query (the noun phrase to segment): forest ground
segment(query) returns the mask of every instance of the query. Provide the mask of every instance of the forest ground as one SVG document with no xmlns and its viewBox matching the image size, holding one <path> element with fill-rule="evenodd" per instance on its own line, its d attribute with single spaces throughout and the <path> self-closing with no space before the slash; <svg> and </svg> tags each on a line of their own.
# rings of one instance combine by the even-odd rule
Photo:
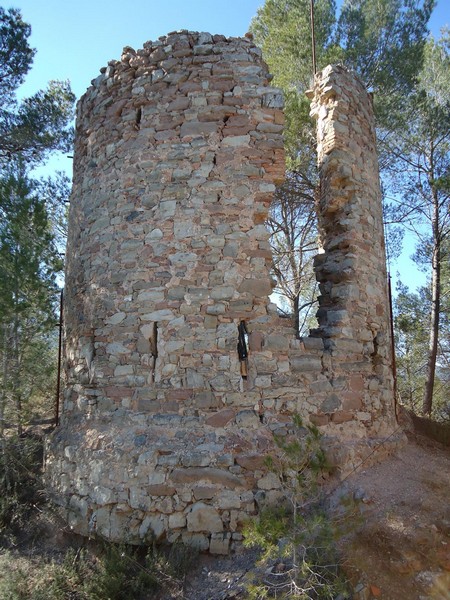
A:
<svg viewBox="0 0 450 600">
<path fill-rule="evenodd" d="M 337 487 L 331 497 L 331 511 L 339 517 L 344 513 L 345 500 L 351 499 L 354 510 L 344 533 L 337 541 L 345 573 L 352 585 L 354 600 L 450 600 L 450 448 L 409 430 L 407 444 L 382 462 L 355 473 Z M 255 564 L 258 557 L 256 550 L 243 550 L 228 557 L 214 557 L 199 554 L 186 577 L 183 588 L 171 592 L 151 593 L 147 599 L 170 600 L 213 600 L 244 599 L 247 595 L 245 590 L 258 568 Z M 36 565 L 42 558 L 60 560 L 70 547 L 79 547 L 86 543 L 83 539 L 70 533 L 54 512 L 46 513 L 45 509 L 36 513 L 24 527 L 7 556 L 0 547 L 0 558 L 8 569 L 14 569 L 16 564 L 23 569 L 27 562 Z"/>
<path fill-rule="evenodd" d="M 358 498 L 359 516 L 338 543 L 343 559 L 344 569 L 353 587 L 355 600 L 369 600 L 373 598 L 384 600 L 450 600 L 450 449 L 426 437 L 409 432 L 407 445 L 385 460 L 351 476 L 335 492 L 335 509 L 339 512 L 338 498 Z M 221 600 L 246 597 L 241 591 L 254 566 L 255 552 L 247 552 L 228 558 L 201 557 L 195 571 L 187 579 L 184 600 Z"/>
</svg>

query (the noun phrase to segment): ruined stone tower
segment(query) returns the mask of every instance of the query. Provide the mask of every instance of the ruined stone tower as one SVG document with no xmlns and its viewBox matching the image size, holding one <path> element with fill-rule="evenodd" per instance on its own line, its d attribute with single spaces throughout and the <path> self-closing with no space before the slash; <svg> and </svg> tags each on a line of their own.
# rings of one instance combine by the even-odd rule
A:
<svg viewBox="0 0 450 600">
<path fill-rule="evenodd" d="M 316 258 L 321 292 L 318 328 L 308 337 L 297 341 L 289 321 L 279 318 L 268 297 L 272 289 L 270 248 L 264 223 L 276 183 L 284 176 L 281 93 L 269 86 L 266 67 L 251 40 L 182 31 L 148 43 L 138 52 L 126 47 L 120 61 L 111 61 L 78 104 L 73 188 L 69 221 L 65 321 L 66 386 L 61 423 L 54 435 L 47 457 L 47 475 L 57 501 L 66 508 L 70 525 L 81 534 L 96 531 L 110 539 L 136 542 L 154 539 L 180 540 L 215 553 L 225 553 L 241 537 L 240 526 L 263 502 L 276 502 L 282 495 L 277 477 L 265 469 L 264 456 L 274 451 L 273 434 L 288 435 L 295 412 L 319 426 L 337 467 L 345 472 L 395 430 L 381 208 L 371 101 L 362 84 L 343 68 L 328 68 L 316 78 L 311 111 L 318 119 L 321 188 L 318 211 L 324 252 Z"/>
</svg>

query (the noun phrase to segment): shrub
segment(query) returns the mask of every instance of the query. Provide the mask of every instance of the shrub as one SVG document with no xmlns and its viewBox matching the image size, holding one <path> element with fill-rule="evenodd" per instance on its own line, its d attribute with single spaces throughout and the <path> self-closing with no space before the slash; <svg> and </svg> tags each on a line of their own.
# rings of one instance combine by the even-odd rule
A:
<svg viewBox="0 0 450 600">
<path fill-rule="evenodd" d="M 2 437 L 0 442 L 0 542 L 7 542 L 6 546 L 17 548 L 17 539 L 21 539 L 20 546 L 23 556 L 17 551 L 2 551 L 0 545 L 0 600 L 146 600 L 154 597 L 157 590 L 165 589 L 174 598 L 181 597 L 185 576 L 196 555 L 192 550 L 176 544 L 168 550 L 114 544 L 103 541 L 91 542 L 80 549 L 80 538 L 70 538 L 76 545 L 65 552 L 53 547 L 54 529 L 47 526 L 54 521 L 53 506 L 47 501 L 42 480 L 43 443 L 41 439 L 30 437 Z M 37 554 L 33 541 L 39 537 L 40 550 L 45 546 L 48 553 Z M 43 531 L 52 538 L 46 541 L 42 536 Z M 46 528 L 41 531 L 42 521 L 47 521 Z"/>
<path fill-rule="evenodd" d="M 147 600 L 154 597 L 157 591 L 163 589 L 169 592 L 173 598 L 181 597 L 186 570 L 194 555 L 182 547 L 178 547 L 166 553 L 153 549 L 147 549 L 105 543 L 92 548 L 69 549 L 61 562 L 45 558 L 27 560 L 16 556 L 9 552 L 0 555 L 0 599 L 5 600 Z"/>
<path fill-rule="evenodd" d="M 31 510 L 45 502 L 45 496 L 43 492 L 42 471 L 43 443 L 41 439 L 32 437 L 19 437 L 15 436 L 8 438 L 0 438 L 0 531 L 3 535 L 17 532 L 26 522 Z"/>
<path fill-rule="evenodd" d="M 303 425 L 301 418 L 295 415 L 293 433 L 288 439 L 276 439 L 279 450 L 276 456 L 269 458 L 266 465 L 280 476 L 286 501 L 285 506 L 263 508 L 258 521 L 251 521 L 244 530 L 245 546 L 258 546 L 261 550 L 259 574 L 248 588 L 248 600 L 258 600 L 266 598 L 332 599 L 348 597 L 346 583 L 340 572 L 339 561 L 333 538 L 333 527 L 324 511 L 319 482 L 329 471 L 318 428 L 312 425 Z"/>
</svg>

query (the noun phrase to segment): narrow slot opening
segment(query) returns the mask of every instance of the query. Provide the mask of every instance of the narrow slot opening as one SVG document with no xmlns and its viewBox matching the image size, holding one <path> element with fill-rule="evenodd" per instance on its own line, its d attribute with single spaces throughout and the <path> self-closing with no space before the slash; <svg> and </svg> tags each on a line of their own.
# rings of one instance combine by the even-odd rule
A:
<svg viewBox="0 0 450 600">
<path fill-rule="evenodd" d="M 140 106 L 136 111 L 136 116 L 135 120 L 136 126 L 138 129 L 140 126 L 142 115 L 142 109 Z"/>
<path fill-rule="evenodd" d="M 246 380 L 248 376 L 248 332 L 247 327 L 245 321 L 240 321 L 238 328 L 238 339 L 237 350 L 240 363 L 240 370 L 242 378 Z"/>
<path fill-rule="evenodd" d="M 150 345 L 150 353 L 152 357 L 152 372 L 151 376 L 153 383 L 155 380 L 155 376 L 156 362 L 158 355 L 158 323 L 154 321 L 152 332 L 149 339 Z"/>
</svg>

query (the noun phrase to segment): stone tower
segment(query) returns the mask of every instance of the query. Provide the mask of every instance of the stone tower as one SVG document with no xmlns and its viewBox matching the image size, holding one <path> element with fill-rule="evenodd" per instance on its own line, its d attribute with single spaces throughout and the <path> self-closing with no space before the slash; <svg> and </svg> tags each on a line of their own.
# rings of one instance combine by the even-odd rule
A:
<svg viewBox="0 0 450 600">
<path fill-rule="evenodd" d="M 62 418 L 48 451 L 47 475 L 57 501 L 66 508 L 70 525 L 81 534 L 96 531 L 109 539 L 140 542 L 156 539 L 179 540 L 214 553 L 226 553 L 241 537 L 241 522 L 256 513 L 261 502 L 277 502 L 282 495 L 279 479 L 265 468 L 264 456 L 276 451 L 272 434 L 289 435 L 295 412 L 320 426 L 336 465 L 343 472 L 353 467 L 395 429 L 381 207 L 371 102 L 362 84 L 347 70 L 328 67 L 316 80 L 311 111 L 318 119 L 321 190 L 318 210 L 324 252 L 316 258 L 321 292 L 318 328 L 307 338 L 296 340 L 290 323 L 280 317 L 268 298 L 272 290 L 270 245 L 264 223 L 275 187 L 284 175 L 282 97 L 270 83 L 260 52 L 250 40 L 183 31 L 147 43 L 139 52 L 126 47 L 120 61 L 111 61 L 78 104 L 73 188 L 69 222 L 65 318 L 66 386 Z"/>
</svg>

